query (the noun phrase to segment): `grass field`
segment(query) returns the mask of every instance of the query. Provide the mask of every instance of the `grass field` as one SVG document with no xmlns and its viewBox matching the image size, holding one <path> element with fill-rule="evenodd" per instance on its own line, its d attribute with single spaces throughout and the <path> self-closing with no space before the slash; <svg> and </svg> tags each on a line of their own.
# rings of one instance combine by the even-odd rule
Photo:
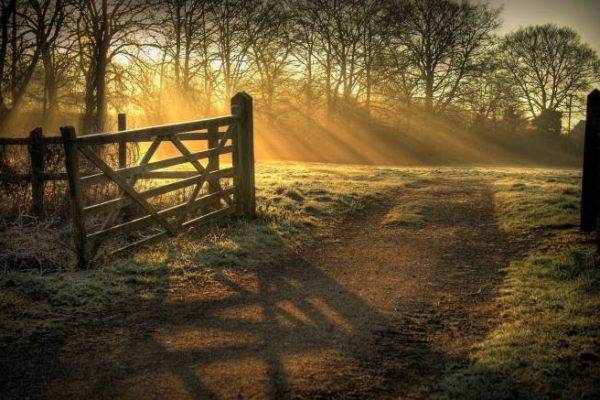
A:
<svg viewBox="0 0 600 400">
<path fill-rule="evenodd" d="M 58 272 L 6 272 L 0 275 L 0 347 L 44 332 L 69 331 L 73 326 L 100 313 L 107 313 L 121 306 L 161 300 L 166 294 L 211 277 L 216 271 L 251 270 L 273 263 L 290 251 L 298 252 L 320 231 L 330 229 L 343 218 L 370 201 L 375 201 L 393 191 L 406 190 L 440 180 L 481 180 L 492 186 L 497 224 L 519 251 L 518 259 L 507 266 L 497 306 L 500 310 L 498 324 L 472 351 L 470 365 L 448 368 L 442 384 L 442 398 L 593 398 L 599 391 L 600 323 L 600 271 L 597 257 L 592 254 L 593 238 L 578 231 L 579 172 L 571 170 L 476 168 L 399 168 L 291 163 L 262 163 L 257 166 L 258 221 L 230 220 L 224 224 L 201 228 L 182 236 L 132 253 L 126 257 L 103 259 L 95 268 L 84 271 L 72 271 L 70 255 L 52 259 Z M 392 208 L 384 220 L 385 225 L 417 229 L 426 210 L 414 203 Z"/>
</svg>

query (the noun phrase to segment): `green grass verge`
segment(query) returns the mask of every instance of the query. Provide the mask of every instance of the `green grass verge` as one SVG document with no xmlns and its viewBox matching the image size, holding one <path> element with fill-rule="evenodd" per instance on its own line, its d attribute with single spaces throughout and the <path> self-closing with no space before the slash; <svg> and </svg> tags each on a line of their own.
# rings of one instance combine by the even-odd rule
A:
<svg viewBox="0 0 600 400">
<path fill-rule="evenodd" d="M 511 263 L 505 270 L 506 274 L 498 304 L 501 310 L 500 324 L 480 343 L 473 349 L 470 366 L 449 368 L 443 382 L 440 397 L 452 399 L 600 399 L 600 341 L 600 270 L 597 256 L 592 252 L 592 236 L 578 232 L 579 176 L 571 174 L 557 175 L 544 170 L 530 173 L 501 177 L 495 181 L 496 214 L 499 225 L 513 239 L 528 237 L 535 239 L 534 246 L 523 259 Z"/>
</svg>

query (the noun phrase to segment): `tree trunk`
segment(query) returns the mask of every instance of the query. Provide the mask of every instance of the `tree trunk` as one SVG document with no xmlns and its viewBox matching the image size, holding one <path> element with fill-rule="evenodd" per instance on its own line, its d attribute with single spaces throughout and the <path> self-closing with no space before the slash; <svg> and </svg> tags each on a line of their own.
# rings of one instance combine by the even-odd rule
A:
<svg viewBox="0 0 600 400">
<path fill-rule="evenodd" d="M 306 103 L 307 115 L 309 119 L 312 112 L 313 92 L 312 90 L 313 84 L 312 57 L 312 53 L 311 55 L 309 51 L 307 58 L 307 78 L 306 99 Z"/>
<path fill-rule="evenodd" d="M 178 90 L 182 89 L 181 88 L 181 62 L 180 64 L 181 56 L 181 22 L 180 7 L 179 2 L 176 2 L 175 7 L 175 14 L 176 12 L 175 21 L 175 30 L 174 34 L 175 38 L 175 50 L 174 59 L 175 79 L 175 83 Z"/>
<path fill-rule="evenodd" d="M 96 85 L 96 109 L 94 121 L 94 127 L 96 132 L 100 132 L 104 131 L 105 127 L 107 103 L 106 86 L 107 55 L 108 47 L 103 44 L 99 52 L 98 63 L 95 79 Z"/>
<path fill-rule="evenodd" d="M 54 64 L 52 58 L 51 50 L 49 46 L 45 46 L 42 51 L 42 60 L 44 68 L 44 76 L 45 102 L 46 106 L 44 110 L 44 128 L 50 130 L 56 128 L 59 112 L 58 93 L 55 70 Z"/>
<path fill-rule="evenodd" d="M 433 113 L 434 109 L 433 104 L 433 94 L 434 96 L 433 90 L 434 80 L 433 73 L 429 73 L 426 75 L 425 90 L 425 111 L 429 113 Z"/>
<path fill-rule="evenodd" d="M 1 40 L 0 45 L 0 79 L 4 80 L 4 76 L 6 63 L 6 59 L 8 48 L 8 39 L 9 35 L 8 28 L 9 21 L 13 13 L 15 12 L 16 0 L 11 0 L 2 11 L 3 11 L 0 17 Z M 0 85 L 0 126 L 8 112 L 8 107 L 7 107 L 2 85 Z"/>
<path fill-rule="evenodd" d="M 365 108 L 367 115 L 370 115 L 371 109 L 371 103 L 372 85 L 372 81 L 371 70 L 370 65 L 367 65 L 366 72 L 366 80 L 365 84 L 366 94 Z"/>
<path fill-rule="evenodd" d="M 326 105 L 327 115 L 331 115 L 333 110 L 332 87 L 332 66 L 330 53 L 328 51 L 326 58 L 326 65 L 325 69 L 326 77 Z"/>
</svg>

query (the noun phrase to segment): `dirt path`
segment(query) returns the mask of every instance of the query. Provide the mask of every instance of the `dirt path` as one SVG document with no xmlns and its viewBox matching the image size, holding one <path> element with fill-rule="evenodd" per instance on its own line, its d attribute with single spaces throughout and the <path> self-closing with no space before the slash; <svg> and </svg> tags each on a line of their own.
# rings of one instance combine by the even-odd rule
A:
<svg viewBox="0 0 600 400">
<path fill-rule="evenodd" d="M 330 232 L 322 233 L 314 245 L 300 256 L 290 253 L 287 258 L 256 271 L 219 271 L 213 280 L 185 292 L 173 294 L 161 304 L 148 306 L 135 314 L 99 321 L 96 328 L 74 335 L 40 359 L 49 359 L 47 372 L 38 372 L 38 393 L 33 397 L 92 399 L 137 398 L 142 399 L 269 398 L 425 398 L 434 393 L 443 368 L 465 362 L 469 347 L 485 336 L 492 325 L 495 314 L 493 302 L 501 276 L 499 271 L 510 259 L 510 246 L 494 222 L 491 188 L 480 182 L 439 181 L 399 191 L 395 197 L 369 206 Z M 393 203 L 417 203 L 428 209 L 422 228 L 383 228 L 381 222 Z"/>
</svg>

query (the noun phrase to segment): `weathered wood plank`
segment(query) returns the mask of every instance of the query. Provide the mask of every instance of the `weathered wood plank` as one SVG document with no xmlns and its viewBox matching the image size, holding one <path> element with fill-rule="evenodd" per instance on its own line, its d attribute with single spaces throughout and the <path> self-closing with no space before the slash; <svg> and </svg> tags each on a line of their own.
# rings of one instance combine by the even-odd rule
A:
<svg viewBox="0 0 600 400">
<path fill-rule="evenodd" d="M 238 163 L 240 176 L 239 180 L 240 190 L 240 197 L 242 201 L 243 212 L 248 218 L 252 219 L 256 218 L 255 178 L 253 124 L 253 105 L 251 96 L 243 92 L 239 92 L 233 97 L 231 103 L 232 109 L 232 113 L 239 118 L 237 133 L 237 143 Z"/>
<path fill-rule="evenodd" d="M 176 136 L 182 141 L 204 141 L 208 140 L 210 136 L 209 133 L 204 131 L 200 132 L 197 132 L 185 132 L 173 134 L 172 135 Z M 128 140 L 127 143 L 144 143 L 153 141 L 154 137 L 146 137 L 132 140 Z M 227 132 L 223 131 L 219 131 L 219 135 L 223 135 Z M 229 125 L 222 125 L 223 127 Z"/>
<path fill-rule="evenodd" d="M 103 230 L 115 224 L 121 213 L 128 214 L 124 207 L 128 204 L 111 207 L 112 209 L 103 223 L 101 229 Z M 153 141 L 146 152 L 142 158 L 138 163 L 138 165 L 146 165 L 151 159 L 160 145 L 162 141 L 162 137 L 155 137 Z M 95 254 L 99 248 L 100 242 L 95 240 L 92 245 L 92 254 Z M 133 188 L 137 180 L 137 176 L 133 176 L 126 182 Z M 119 197 L 123 197 L 126 192 L 122 189 L 119 194 Z"/>
<path fill-rule="evenodd" d="M 187 155 L 191 154 L 185 145 L 177 137 L 169 136 L 169 138 L 175 146 L 183 155 Z M 215 152 L 209 155 L 209 160 L 207 168 L 209 172 L 212 171 L 218 170 L 218 164 L 219 154 Z M 209 130 L 213 136 L 211 140 L 209 140 L 209 148 L 219 148 L 220 143 L 215 133 L 217 127 L 211 127 Z M 209 192 L 214 192 L 222 190 L 218 180 L 210 179 L 210 176 L 208 181 L 209 187 Z M 205 169 L 198 161 L 192 161 L 191 163 L 198 172 L 203 173 Z M 227 133 L 220 138 L 225 142 L 229 139 L 231 133 Z M 210 163 L 216 164 L 217 168 L 212 167 Z"/>
<path fill-rule="evenodd" d="M 184 132 L 175 134 L 176 137 L 183 141 L 197 141 L 208 140 L 210 136 L 208 132 Z M 152 140 L 145 138 L 140 140 L 135 140 L 135 142 L 148 142 Z M 223 135 L 227 132 L 223 131 L 219 131 L 219 136 Z"/>
<path fill-rule="evenodd" d="M 127 141 L 121 140 L 118 144 L 118 152 L 119 168 L 125 168 L 127 165 Z M 126 114 L 120 113 L 118 115 L 118 131 L 126 131 Z"/>
<path fill-rule="evenodd" d="M 192 204 L 198 195 L 207 177 L 209 171 L 205 169 L 202 174 L 202 181 L 197 184 L 194 188 L 188 200 L 185 208 L 180 214 L 177 218 L 176 225 L 179 226 L 182 224 L 189 212 Z M 226 134 L 221 140 L 215 149 L 217 152 L 221 149 L 225 148 L 225 145 L 233 133 L 233 126 L 230 126 L 228 129 Z"/>
<path fill-rule="evenodd" d="M 32 204 L 31 211 L 33 215 L 39 217 L 44 214 L 44 159 L 45 147 L 42 128 L 37 128 L 30 132 L 29 142 L 30 168 L 30 173 L 31 177 L 30 182 L 32 198 Z"/>
<path fill-rule="evenodd" d="M 138 179 L 142 179 L 151 180 L 155 179 L 158 180 L 168 180 L 181 179 L 190 177 L 198 175 L 198 172 L 195 170 L 168 170 L 166 171 L 152 171 L 144 173 L 138 175 Z"/>
<path fill-rule="evenodd" d="M 15 137 L 11 138 L 7 137 L 0 137 L 0 145 L 28 145 L 30 142 L 30 137 Z M 44 144 L 62 144 L 62 136 L 44 136 Z M 208 139 L 208 134 L 206 134 L 206 139 Z"/>
<path fill-rule="evenodd" d="M 228 207 L 207 214 L 195 219 L 188 221 L 182 225 L 186 228 L 191 228 L 214 221 L 229 215 L 235 214 L 235 209 L 232 207 Z M 149 244 L 156 241 L 164 239 L 168 237 L 168 232 L 163 231 L 153 235 L 142 239 L 120 248 L 112 252 L 112 254 L 118 254 L 135 248 L 140 246 Z"/>
<path fill-rule="evenodd" d="M 141 196 L 146 199 L 171 192 L 180 189 L 196 184 L 202 179 L 202 174 L 197 174 L 189 178 L 175 182 L 138 192 Z M 100 203 L 88 206 L 83 209 L 87 216 L 96 215 L 100 213 L 119 208 L 132 204 L 133 202 L 129 197 L 119 196 L 119 197 Z M 209 176 L 215 179 L 227 178 L 233 176 L 233 168 L 213 172 Z"/>
<path fill-rule="evenodd" d="M 183 156 L 188 156 L 192 154 L 182 142 L 180 139 L 173 135 L 172 136 L 168 136 L 168 138 L 173 144 L 180 152 Z M 199 162 L 198 160 L 192 160 L 190 162 L 198 172 L 203 173 L 205 169 Z M 209 146 L 209 148 L 216 148 L 216 146 Z M 214 155 L 210 154 L 209 158 Z"/>
<path fill-rule="evenodd" d="M 196 130 L 205 129 L 211 126 L 220 126 L 229 125 L 235 122 L 236 118 L 233 116 L 222 116 L 208 119 L 172 124 L 156 126 L 146 128 L 134 129 L 122 132 L 114 132 L 93 134 L 78 137 L 78 142 L 84 144 L 98 144 L 117 143 L 121 141 L 133 142 L 158 136 L 164 136 Z"/>
<path fill-rule="evenodd" d="M 207 158 L 214 152 L 218 152 L 220 154 L 225 154 L 233 151 L 233 145 L 217 149 L 210 149 L 203 151 L 192 153 L 188 155 L 170 158 L 142 165 L 133 166 L 121 169 L 115 171 L 120 177 L 125 178 L 143 174 L 150 171 L 171 167 L 188 162 Z M 106 175 L 101 173 L 101 174 L 88 175 L 81 178 L 81 184 L 87 186 L 106 182 Z"/>
<path fill-rule="evenodd" d="M 0 145 L 28 145 L 30 141 L 30 137 L 12 137 L 10 138 L 6 137 L 2 137 L 4 138 L 0 138 Z"/>
<path fill-rule="evenodd" d="M 112 255 L 116 255 L 133 249 L 140 246 L 150 244 L 159 240 L 165 239 L 169 237 L 170 235 L 168 231 L 162 231 L 158 233 L 141 239 L 123 247 L 117 249 L 111 252 Z"/>
<path fill-rule="evenodd" d="M 600 163 L 600 91 L 595 90 L 588 95 L 587 102 L 584 147 L 581 202 L 581 221 L 580 225 L 582 230 L 586 232 L 590 232 L 597 229 L 597 219 L 600 214 L 598 211 L 600 185 L 599 184 L 600 175 L 599 171 Z"/>
<path fill-rule="evenodd" d="M 187 132 L 177 133 L 176 136 L 183 141 L 200 141 L 207 140 L 211 137 L 208 132 Z M 29 137 L 0 137 L 0 145 L 29 145 Z M 153 141 L 155 137 L 151 136 L 137 139 L 127 139 L 112 141 L 107 144 L 116 143 L 121 141 L 128 142 L 136 142 L 140 143 Z M 44 144 L 62 144 L 62 138 L 59 136 L 44 136 Z M 224 135 L 225 131 L 220 131 L 218 135 Z"/>
<path fill-rule="evenodd" d="M 220 209 L 190 220 L 183 223 L 181 227 L 187 228 L 196 227 L 202 224 L 210 222 L 222 217 L 230 215 L 235 214 L 235 207 L 225 207 L 227 208 Z"/>
<path fill-rule="evenodd" d="M 115 225 L 106 229 L 97 231 L 87 235 L 87 239 L 95 239 L 115 235 L 128 233 L 135 230 L 141 229 L 155 222 L 151 216 L 147 215 L 121 224 Z M 231 195 L 235 192 L 235 187 L 228 187 L 222 191 L 203 196 L 196 199 L 193 205 L 194 209 L 208 205 L 215 199 Z M 183 203 L 158 211 L 158 214 L 166 218 L 167 218 L 177 215 L 180 209 L 186 205 Z"/>
<path fill-rule="evenodd" d="M 48 181 L 67 180 L 68 178 L 67 174 L 65 173 L 46 173 L 45 171 L 44 176 L 44 180 Z"/>
<path fill-rule="evenodd" d="M 17 183 L 25 181 L 29 181 L 31 178 L 31 174 L 29 173 L 27 174 L 0 174 L 0 181 L 7 183 Z"/>
<path fill-rule="evenodd" d="M 212 148 L 217 146 L 219 142 L 218 131 L 218 127 L 210 127 L 208 132 L 209 134 L 208 147 Z M 218 154 L 214 154 L 209 157 L 207 168 L 210 171 L 214 171 L 219 170 L 220 166 L 220 158 Z M 209 178 L 209 192 L 218 192 L 221 188 L 218 180 L 213 180 Z M 211 206 L 217 208 L 219 207 L 220 199 L 218 199 Z"/>
<path fill-rule="evenodd" d="M 78 150 L 82 153 L 106 175 L 112 180 L 128 195 L 147 212 L 154 217 L 161 226 L 174 236 L 177 234 L 177 229 L 162 217 L 158 215 L 156 209 L 142 197 L 121 177 L 115 172 L 91 150 L 84 146 L 80 145 Z"/>
<path fill-rule="evenodd" d="M 178 170 L 169 170 L 165 171 L 150 171 L 137 175 L 138 180 L 146 179 L 147 180 L 168 180 L 181 179 L 196 176 L 198 173 L 194 170 L 186 170 L 182 171 Z M 4 181 L 4 180 L 12 182 L 27 181 L 31 179 L 31 175 L 29 172 L 24 174 L 8 175 L 0 174 L 0 181 Z M 67 173 L 62 173 L 44 172 L 44 181 L 52 181 L 67 180 L 68 178 Z M 103 176 L 105 174 L 98 174 Z"/>
<path fill-rule="evenodd" d="M 77 256 L 77 263 L 79 268 L 85 268 L 88 264 L 88 257 L 86 247 L 86 243 L 85 222 L 82 210 L 83 206 L 79 175 L 79 157 L 76 140 L 76 133 L 74 127 L 68 126 L 66 127 L 61 127 L 61 133 L 63 141 L 65 153 L 65 163 L 68 176 L 69 192 L 69 197 L 71 208 L 71 218 L 73 234 L 73 239 Z"/>
</svg>

